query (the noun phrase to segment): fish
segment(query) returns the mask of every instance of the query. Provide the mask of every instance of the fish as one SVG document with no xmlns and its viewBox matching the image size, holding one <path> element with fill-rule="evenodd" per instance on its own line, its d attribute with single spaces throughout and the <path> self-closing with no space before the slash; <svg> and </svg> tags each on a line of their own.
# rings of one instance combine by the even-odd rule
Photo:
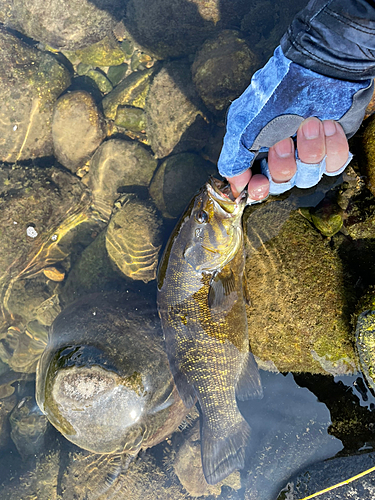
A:
<svg viewBox="0 0 375 500">
<path fill-rule="evenodd" d="M 242 400 L 262 397 L 262 386 L 256 361 L 249 349 L 249 341 L 246 310 L 248 294 L 244 272 L 245 256 L 242 218 L 247 196 L 245 191 L 235 200 L 231 198 L 230 187 L 226 182 L 211 178 L 193 199 L 173 231 L 166 246 L 158 268 L 157 279 L 157 301 L 169 364 L 179 395 L 187 408 L 192 407 L 198 399 L 201 412 L 201 453 L 203 473 L 208 484 L 216 484 L 235 470 L 244 468 L 245 452 L 251 432 L 250 427 L 239 410 L 236 399 Z"/>
</svg>

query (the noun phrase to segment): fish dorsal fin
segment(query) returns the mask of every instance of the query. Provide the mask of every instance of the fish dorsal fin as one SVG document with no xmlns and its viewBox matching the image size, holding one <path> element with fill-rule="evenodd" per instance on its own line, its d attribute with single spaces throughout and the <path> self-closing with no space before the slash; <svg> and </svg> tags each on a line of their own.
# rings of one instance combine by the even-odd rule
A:
<svg viewBox="0 0 375 500">
<path fill-rule="evenodd" d="M 250 351 L 247 356 L 238 379 L 236 386 L 236 396 L 239 400 L 243 400 L 259 398 L 263 398 L 263 391 L 259 372 L 257 364 L 252 353 Z"/>
<path fill-rule="evenodd" d="M 236 290 L 235 277 L 233 271 L 229 268 L 224 268 L 221 272 L 217 273 L 212 277 L 208 294 L 208 304 L 212 315 L 223 314 L 230 311 L 238 296 Z"/>
</svg>

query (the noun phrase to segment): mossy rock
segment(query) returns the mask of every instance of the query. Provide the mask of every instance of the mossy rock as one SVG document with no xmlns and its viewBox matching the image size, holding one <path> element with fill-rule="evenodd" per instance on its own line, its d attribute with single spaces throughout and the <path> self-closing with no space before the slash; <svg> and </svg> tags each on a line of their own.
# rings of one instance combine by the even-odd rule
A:
<svg viewBox="0 0 375 500">
<path fill-rule="evenodd" d="M 339 256 L 299 212 L 293 211 L 284 223 L 277 235 L 271 233 L 267 239 L 267 227 L 272 227 L 267 212 L 267 204 L 260 208 L 267 215 L 262 219 L 257 211 L 247 216 L 245 226 L 247 234 L 247 245 L 250 255 L 247 261 L 246 270 L 251 300 L 251 305 L 248 309 L 249 335 L 252 352 L 264 362 L 272 361 L 281 372 L 336 373 L 352 373 L 355 369 L 355 358 L 349 312 L 354 300 L 350 285 L 345 279 L 343 265 Z M 277 205 L 275 205 L 274 217 L 277 217 Z"/>
</svg>

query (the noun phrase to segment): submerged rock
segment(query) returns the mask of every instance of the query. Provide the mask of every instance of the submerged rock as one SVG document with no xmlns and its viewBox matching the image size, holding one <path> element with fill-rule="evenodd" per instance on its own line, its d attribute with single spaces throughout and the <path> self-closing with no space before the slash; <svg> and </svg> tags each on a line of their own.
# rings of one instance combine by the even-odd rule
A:
<svg viewBox="0 0 375 500">
<path fill-rule="evenodd" d="M 215 113 L 221 113 L 227 109 L 231 102 L 239 96 L 249 84 L 253 74 L 258 67 L 258 61 L 255 55 L 252 53 L 245 40 L 241 38 L 240 33 L 234 30 L 223 30 L 223 31 L 206 41 L 196 54 L 192 68 L 193 81 L 198 92 L 203 101 L 209 110 Z"/>
<path fill-rule="evenodd" d="M 108 36 L 98 42 L 76 51 L 76 55 L 82 63 L 94 66 L 116 66 L 122 64 L 125 59 L 125 55 L 117 41 Z"/>
<path fill-rule="evenodd" d="M 69 440 L 84 449 L 97 453 L 137 453 L 142 448 L 147 448 L 158 444 L 174 431 L 187 413 L 174 385 L 167 358 L 163 348 L 160 322 L 156 313 L 156 307 L 152 307 L 137 294 L 113 294 L 88 296 L 68 306 L 56 319 L 52 325 L 47 347 L 42 356 L 37 368 L 36 397 L 39 406 L 54 426 Z"/>
<path fill-rule="evenodd" d="M 59 98 L 55 106 L 53 117 L 52 132 L 55 155 L 59 162 L 74 173 L 89 159 L 104 139 L 106 134 L 106 128 L 104 120 L 94 101 L 93 97 L 88 93 L 84 91 L 76 91 L 66 94 Z"/>
<path fill-rule="evenodd" d="M 53 151 L 52 135 L 51 131 L 53 107 L 57 98 L 70 84 L 70 75 L 67 69 L 56 60 L 53 55 L 38 50 L 24 43 L 18 38 L 1 28 L 0 33 L 0 64 L 3 69 L 0 76 L 0 90 L 2 97 L 0 105 L 0 134 L 2 138 L 0 149 L 0 161 L 13 163 L 22 160 L 52 155 Z"/>
<path fill-rule="evenodd" d="M 47 2 L 36 0 L 22 0 L 18 1 L 0 0 L 0 21 L 11 28 L 15 29 L 33 39 L 47 44 L 56 49 L 75 50 L 99 41 L 110 34 L 123 13 L 123 3 L 119 0 L 96 0 L 95 3 L 88 0 L 51 0 Z"/>
<path fill-rule="evenodd" d="M 102 102 L 104 114 L 109 120 L 115 120 L 117 109 L 120 106 L 128 105 L 140 108 L 144 108 L 147 94 L 149 90 L 150 79 L 154 69 L 146 69 L 148 70 L 139 71 L 132 73 L 118 84 L 112 92 L 105 96 Z"/>
<path fill-rule="evenodd" d="M 118 269 L 126 276 L 135 280 L 141 280 L 146 283 L 156 278 L 156 272 L 162 240 L 161 235 L 162 221 L 153 203 L 149 201 L 143 201 L 132 195 L 127 195 L 121 207 L 112 216 L 106 232 L 106 246 L 108 254 Z"/>
<path fill-rule="evenodd" d="M 90 162 L 89 185 L 91 189 L 93 197 L 93 206 L 97 210 L 108 220 L 112 210 L 114 201 L 119 197 L 118 189 L 122 187 L 135 185 L 148 187 L 157 165 L 157 162 L 147 149 L 138 143 L 119 139 L 110 139 L 102 144 L 97 150 Z"/>
<path fill-rule="evenodd" d="M 293 211 L 276 233 L 272 232 L 273 220 L 279 219 L 278 202 L 272 204 L 265 204 L 246 217 L 248 259 L 247 260 L 247 279 L 251 300 L 251 306 L 248 310 L 248 319 L 250 342 L 254 354 L 264 361 L 272 361 L 280 371 L 341 374 L 355 372 L 355 355 L 353 351 L 349 310 L 355 300 L 351 284 L 346 280 L 341 259 L 337 252 L 329 246 L 310 224 L 297 211 Z"/>
<path fill-rule="evenodd" d="M 41 412 L 37 406 L 33 397 L 28 396 L 21 401 L 13 410 L 9 418 L 11 427 L 11 437 L 16 446 L 18 451 L 23 458 L 40 453 L 45 447 L 46 432 L 49 425 L 47 418 Z"/>
<path fill-rule="evenodd" d="M 180 153 L 166 159 L 157 169 L 150 185 L 150 194 L 163 216 L 169 218 L 178 217 L 186 207 L 199 188 L 208 180 L 209 175 L 215 173 L 215 169 L 213 165 L 206 161 L 199 155 L 192 153 Z"/>
<path fill-rule="evenodd" d="M 191 80 L 189 65 L 183 62 L 173 62 L 165 65 L 155 77 L 152 82 L 148 95 L 145 109 L 147 118 L 147 136 L 152 149 L 157 158 L 163 158 L 172 153 L 177 153 L 183 151 L 200 151 L 208 140 L 209 130 L 207 119 L 200 108 L 202 107 Z"/>
</svg>

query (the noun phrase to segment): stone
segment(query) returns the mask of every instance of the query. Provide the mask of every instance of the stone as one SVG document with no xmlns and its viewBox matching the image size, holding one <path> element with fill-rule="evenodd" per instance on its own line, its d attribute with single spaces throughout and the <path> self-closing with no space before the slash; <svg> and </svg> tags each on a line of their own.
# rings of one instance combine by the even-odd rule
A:
<svg viewBox="0 0 375 500">
<path fill-rule="evenodd" d="M 292 210 L 286 217 L 277 232 L 273 232 L 273 221 L 280 218 L 280 203 L 273 202 L 248 211 L 245 215 L 246 241 L 248 257 L 246 265 L 246 276 L 252 305 L 248 308 L 248 323 L 251 351 L 262 361 L 272 361 L 281 372 L 298 372 L 343 374 L 356 372 L 356 359 L 352 345 L 350 316 L 349 312 L 355 301 L 353 287 L 343 271 L 343 263 L 337 251 L 329 246 L 310 223 L 298 211 Z"/>
<path fill-rule="evenodd" d="M 93 3 L 89 0 L 51 0 L 47 2 L 40 0 L 23 0 L 19 1 L 9 0 L 0 0 L 0 21 L 10 28 L 15 29 L 33 39 L 47 44 L 56 49 L 76 50 L 98 42 L 111 33 L 123 14 L 123 2 L 119 0 L 97 0 Z"/>
<path fill-rule="evenodd" d="M 112 66 L 121 65 L 125 59 L 125 55 L 117 41 L 108 36 L 98 42 L 76 51 L 76 54 L 81 63 L 87 64 L 93 66 Z"/>
<path fill-rule="evenodd" d="M 202 105 L 191 82 L 190 69 L 187 63 L 179 61 L 165 64 L 153 80 L 148 94 L 145 108 L 147 119 L 147 136 L 152 149 L 157 158 L 163 158 L 173 153 L 184 151 L 198 151 L 202 149 L 208 139 L 209 133 L 208 119 L 202 110 Z"/>
<path fill-rule="evenodd" d="M 0 161 L 13 163 L 18 161 L 52 155 L 53 151 L 52 134 L 51 130 L 53 107 L 58 97 L 70 84 L 70 75 L 67 69 L 58 62 L 53 55 L 38 50 L 24 43 L 19 39 L 2 28 L 0 32 L 0 63 L 3 70 L 0 77 L 0 90 L 2 97 L 0 105 L 0 134 L 2 138 L 0 148 Z"/>
<path fill-rule="evenodd" d="M 104 139 L 106 134 L 106 127 L 104 119 L 97 107 L 93 98 L 90 94 L 85 91 L 76 91 L 66 94 L 58 99 L 55 106 L 52 125 L 52 132 L 55 155 L 59 162 L 74 173 L 82 166 L 86 163 Z"/>
<path fill-rule="evenodd" d="M 108 219 L 112 211 L 114 201 L 119 197 L 118 189 L 121 187 L 135 185 L 148 187 L 157 165 L 157 162 L 147 149 L 138 143 L 119 139 L 112 139 L 103 143 L 98 149 L 91 160 L 90 164 L 89 183 L 93 196 L 93 205 L 102 215 Z"/>
<path fill-rule="evenodd" d="M 150 187 L 150 194 L 158 208 L 164 217 L 170 218 L 179 217 L 199 188 L 208 180 L 209 175 L 215 173 L 215 169 L 213 165 L 205 160 L 199 155 L 192 153 L 180 153 L 166 159 L 158 168 L 152 180 Z"/>
<path fill-rule="evenodd" d="M 192 71 L 193 81 L 200 96 L 209 110 L 215 113 L 222 113 L 229 107 L 230 103 L 238 97 L 245 89 L 249 84 L 252 76 L 258 67 L 258 60 L 238 31 L 232 30 L 224 30 L 213 37 L 205 41 L 197 53 L 192 66 Z"/>
</svg>

